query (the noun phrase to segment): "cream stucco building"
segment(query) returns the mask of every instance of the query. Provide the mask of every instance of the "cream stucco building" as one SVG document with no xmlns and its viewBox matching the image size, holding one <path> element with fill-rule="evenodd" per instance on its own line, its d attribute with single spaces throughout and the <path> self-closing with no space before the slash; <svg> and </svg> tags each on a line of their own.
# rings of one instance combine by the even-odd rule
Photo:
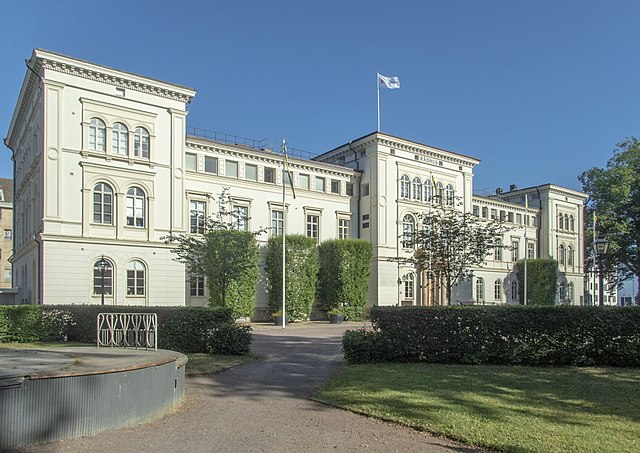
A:
<svg viewBox="0 0 640 453">
<path fill-rule="evenodd" d="M 585 194 L 549 184 L 485 197 L 473 196 L 473 171 L 478 159 L 375 131 L 311 159 L 290 158 L 297 197 L 282 202 L 282 155 L 256 143 L 231 140 L 187 128 L 187 107 L 197 93 L 193 89 L 156 80 L 42 50 L 33 51 L 5 143 L 12 149 L 15 168 L 15 216 L 13 275 L 21 303 L 101 303 L 101 282 L 95 265 L 103 256 L 108 262 L 105 290 L 106 303 L 140 305 L 206 304 L 206 286 L 200 281 L 186 281 L 184 269 L 161 238 L 170 233 L 198 234 L 199 220 L 218 210 L 212 200 L 228 186 L 235 210 L 251 219 L 237 228 L 270 228 L 260 241 L 265 242 L 269 235 L 282 234 L 283 219 L 288 233 L 306 234 L 320 241 L 335 238 L 362 238 L 372 242 L 375 254 L 371 266 L 369 305 L 424 305 L 442 303 L 442 291 L 410 270 L 388 259 L 406 254 L 400 237 L 415 213 L 443 205 L 452 209 L 454 196 L 462 200 L 461 208 L 483 217 L 502 216 L 513 228 L 502 240 L 517 248 L 493 259 L 457 287 L 451 303 L 519 303 L 513 292 L 513 260 L 523 256 L 557 258 L 561 264 L 558 303 L 580 304 L 582 292 L 582 202 Z M 257 317 L 266 316 L 266 298 L 262 287 L 258 292 Z M 436 190 L 442 195 L 438 205 L 432 195 Z M 524 194 L 529 195 L 529 208 L 524 207 Z"/>
</svg>

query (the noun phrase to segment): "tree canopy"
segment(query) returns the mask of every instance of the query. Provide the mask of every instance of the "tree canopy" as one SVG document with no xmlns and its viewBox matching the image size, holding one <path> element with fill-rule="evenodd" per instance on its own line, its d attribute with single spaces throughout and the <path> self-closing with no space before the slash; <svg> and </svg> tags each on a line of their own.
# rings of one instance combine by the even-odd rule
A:
<svg viewBox="0 0 640 453">
<path fill-rule="evenodd" d="M 636 138 L 632 137 L 617 145 L 613 156 L 607 163 L 606 168 L 594 167 L 582 173 L 579 178 L 588 197 L 586 204 L 588 218 L 593 219 L 595 213 L 597 217 L 595 229 L 597 236 L 604 236 L 609 242 L 609 250 L 604 259 L 605 266 L 611 271 L 615 269 L 619 272 L 624 280 L 640 273 L 640 258 L 637 253 L 640 243 L 640 143 Z"/>
</svg>

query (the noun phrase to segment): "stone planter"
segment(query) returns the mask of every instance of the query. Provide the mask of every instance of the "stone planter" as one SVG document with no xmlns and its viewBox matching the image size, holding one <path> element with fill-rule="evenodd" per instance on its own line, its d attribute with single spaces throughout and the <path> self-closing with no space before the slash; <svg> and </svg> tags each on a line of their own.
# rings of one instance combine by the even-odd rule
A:
<svg viewBox="0 0 640 453">
<path fill-rule="evenodd" d="M 286 320 L 285 320 L 283 316 L 273 316 L 273 319 L 274 325 L 279 326 L 283 326 L 283 320 L 285 326 L 289 324 L 289 318 L 287 315 Z"/>
<path fill-rule="evenodd" d="M 344 320 L 344 314 L 331 314 L 330 313 L 329 318 L 331 324 L 341 324 Z"/>
</svg>

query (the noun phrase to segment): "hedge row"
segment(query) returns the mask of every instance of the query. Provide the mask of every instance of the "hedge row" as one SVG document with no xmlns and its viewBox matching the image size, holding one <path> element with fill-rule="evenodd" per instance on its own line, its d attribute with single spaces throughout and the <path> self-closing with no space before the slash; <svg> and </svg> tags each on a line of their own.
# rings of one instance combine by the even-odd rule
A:
<svg viewBox="0 0 640 453">
<path fill-rule="evenodd" d="M 357 363 L 393 361 L 444 363 L 482 364 L 566 365 L 589 366 L 640 366 L 640 307 L 584 307 L 570 306 L 536 307 L 525 306 L 475 307 L 375 307 L 372 311 L 373 332 L 347 331 L 343 338 L 343 350 L 347 360 Z"/>
<path fill-rule="evenodd" d="M 0 306 L 0 342 L 18 342 L 51 341 L 60 340 L 65 334 L 69 341 L 93 343 L 96 341 L 96 320 L 99 312 L 156 313 L 158 320 L 158 347 L 186 353 L 200 352 L 237 353 L 249 352 L 252 337 L 250 329 L 235 325 L 231 309 L 226 308 L 194 307 L 145 307 L 75 305 L 45 306 L 24 305 L 20 306 Z"/>
</svg>

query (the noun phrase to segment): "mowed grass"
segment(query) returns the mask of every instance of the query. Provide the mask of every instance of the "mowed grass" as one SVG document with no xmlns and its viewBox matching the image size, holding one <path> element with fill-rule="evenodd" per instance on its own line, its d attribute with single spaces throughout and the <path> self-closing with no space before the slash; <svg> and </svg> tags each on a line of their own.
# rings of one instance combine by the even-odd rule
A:
<svg viewBox="0 0 640 453">
<path fill-rule="evenodd" d="M 375 364 L 371 365 L 345 365 L 313 399 L 353 411 L 455 439 L 464 443 L 509 452 L 617 452 L 640 452 L 640 369 L 610 368 L 561 368 L 419 364 Z"/>
</svg>

